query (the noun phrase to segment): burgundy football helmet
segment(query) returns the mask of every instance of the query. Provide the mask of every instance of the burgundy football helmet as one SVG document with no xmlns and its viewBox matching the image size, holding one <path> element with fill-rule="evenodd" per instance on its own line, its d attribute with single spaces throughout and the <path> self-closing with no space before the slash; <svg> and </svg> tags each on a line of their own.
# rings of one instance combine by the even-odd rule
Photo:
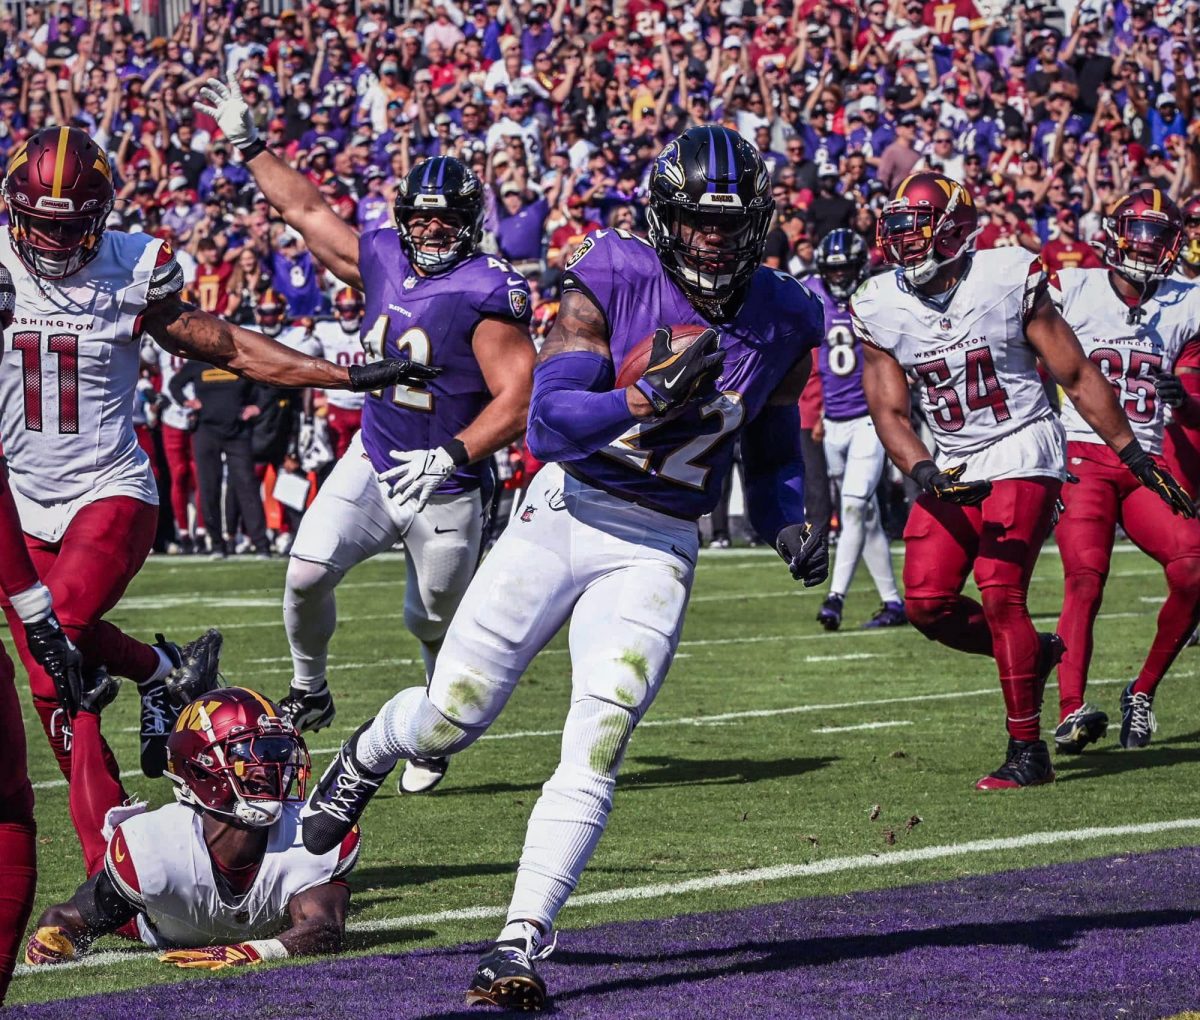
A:
<svg viewBox="0 0 1200 1020">
<path fill-rule="evenodd" d="M 1180 252 L 1184 235 L 1184 215 L 1164 191 L 1156 187 L 1147 187 L 1131 193 L 1114 206 L 1105 220 L 1105 242 L 1104 259 L 1109 268 L 1136 283 L 1143 285 L 1170 276 Z"/>
<path fill-rule="evenodd" d="M 336 320 L 343 331 L 348 334 L 356 334 L 360 331 L 364 308 L 362 297 L 356 289 L 345 287 L 337 292 L 333 301 Z"/>
<path fill-rule="evenodd" d="M 929 281 L 940 269 L 967 254 L 978 231 L 977 208 L 969 192 L 963 185 L 940 173 L 920 172 L 909 176 L 899 185 L 893 198 L 882 210 L 877 223 L 877 243 L 888 262 L 900 267 L 908 283 L 918 286 Z"/>
<path fill-rule="evenodd" d="M 97 255 L 105 223 L 114 203 L 114 188 L 107 154 L 84 131 L 75 128 L 53 127 L 40 130 L 15 149 L 9 161 L 3 185 L 4 196 L 10 211 L 12 244 L 23 266 L 41 279 L 58 280 L 71 276 Z"/>
<path fill-rule="evenodd" d="M 267 336 L 276 337 L 282 332 L 287 311 L 286 303 L 280 294 L 273 289 L 267 289 L 259 299 L 256 310 L 256 320 L 261 331 Z"/>
<path fill-rule="evenodd" d="M 280 818 L 285 801 L 304 801 L 311 762 L 303 738 L 272 701 L 246 688 L 233 687 L 211 690 L 184 707 L 167 742 L 167 778 L 174 782 L 176 800 L 245 828 L 268 827 Z"/>
</svg>

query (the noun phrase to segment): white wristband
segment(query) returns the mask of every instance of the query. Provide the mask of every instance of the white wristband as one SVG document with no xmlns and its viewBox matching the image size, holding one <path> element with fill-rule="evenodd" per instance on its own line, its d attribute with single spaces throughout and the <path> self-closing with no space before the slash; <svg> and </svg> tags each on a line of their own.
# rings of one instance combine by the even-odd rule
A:
<svg viewBox="0 0 1200 1020">
<path fill-rule="evenodd" d="M 246 943 L 257 951 L 262 959 L 268 960 L 288 958 L 289 954 L 285 946 L 277 939 L 251 941 Z"/>
<path fill-rule="evenodd" d="M 39 622 L 47 618 L 52 610 L 52 598 L 49 589 L 40 582 L 18 594 L 11 597 L 10 601 L 13 608 L 24 624 Z"/>
</svg>

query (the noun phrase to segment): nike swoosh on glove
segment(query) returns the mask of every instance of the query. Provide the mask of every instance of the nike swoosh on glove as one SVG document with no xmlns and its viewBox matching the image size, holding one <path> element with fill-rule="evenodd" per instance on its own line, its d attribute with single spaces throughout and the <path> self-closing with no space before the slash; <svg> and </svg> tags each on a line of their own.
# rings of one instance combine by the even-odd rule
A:
<svg viewBox="0 0 1200 1020">
<path fill-rule="evenodd" d="M 240 85 L 235 71 L 230 71 L 227 83 L 215 78 L 210 78 L 198 93 L 194 108 L 214 118 L 225 137 L 237 148 L 244 149 L 258 140 L 258 133 L 247 105 L 241 95 Z"/>
<path fill-rule="evenodd" d="M 418 385 L 436 378 L 442 371 L 441 367 L 417 364 L 406 359 L 388 358 L 364 365 L 350 365 L 348 369 L 349 381 L 349 389 L 354 392 L 363 392 L 379 390 L 395 384 Z"/>
<path fill-rule="evenodd" d="M 925 492 L 944 502 L 962 506 L 973 506 L 983 502 L 992 491 L 992 482 L 984 480 L 966 482 L 960 481 L 967 465 L 961 464 L 943 471 L 930 459 L 916 464 L 911 472 L 911 476 Z"/>
<path fill-rule="evenodd" d="M 36 966 L 58 964 L 76 959 L 80 952 L 79 948 L 64 928 L 57 926 L 44 926 L 37 929 L 26 944 L 24 959 L 27 964 Z"/>
<path fill-rule="evenodd" d="M 219 970 L 226 967 L 254 965 L 262 962 L 263 956 L 249 943 L 231 945 L 173 950 L 158 956 L 159 961 L 185 969 Z"/>
<path fill-rule="evenodd" d="M 388 454 L 399 465 L 380 474 L 379 481 L 389 484 L 389 497 L 401 505 L 415 497 L 417 513 L 424 509 L 433 493 L 455 469 L 454 459 L 444 447 L 431 450 L 399 451 L 393 450 Z"/>
<path fill-rule="evenodd" d="M 634 385 L 650 402 L 657 416 L 662 416 L 697 396 L 702 387 L 716 379 L 722 368 L 725 352 L 719 348 L 719 336 L 715 330 L 707 329 L 698 336 L 689 348 L 676 352 L 671 349 L 671 330 L 661 326 L 653 335 L 651 354 L 646 369 Z"/>
<path fill-rule="evenodd" d="M 803 581 L 805 587 L 812 587 L 825 581 L 829 572 L 828 544 L 824 532 L 814 529 L 810 523 L 788 525 L 780 531 L 776 539 L 776 550 L 788 565 L 793 579 Z"/>
<path fill-rule="evenodd" d="M 49 674 L 54 684 L 58 700 L 69 718 L 73 717 L 79 710 L 83 687 L 81 654 L 64 632 L 55 614 L 51 612 L 49 616 L 40 621 L 24 624 L 27 647 L 37 663 Z"/>
</svg>

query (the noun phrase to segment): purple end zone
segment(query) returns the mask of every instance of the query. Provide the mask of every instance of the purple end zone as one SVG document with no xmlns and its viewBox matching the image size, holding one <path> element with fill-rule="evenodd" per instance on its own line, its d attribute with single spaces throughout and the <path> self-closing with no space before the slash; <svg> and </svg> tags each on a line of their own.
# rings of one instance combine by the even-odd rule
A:
<svg viewBox="0 0 1200 1020">
<path fill-rule="evenodd" d="M 681 1020 L 709 1017 L 799 1018 L 886 1017 L 1055 1018 L 1158 1018 L 1200 1006 L 1200 849 L 1185 848 L 834 897 L 801 900 L 750 909 L 564 931 L 558 952 L 541 966 L 560 1016 Z M 380 1020 L 487 1016 L 460 1005 L 478 946 L 343 959 L 228 979 L 202 980 L 10 1010 L 12 1019 L 85 1017 L 89 1020 L 180 1020 L 192 1017 L 285 1017 L 293 1020 Z"/>
</svg>

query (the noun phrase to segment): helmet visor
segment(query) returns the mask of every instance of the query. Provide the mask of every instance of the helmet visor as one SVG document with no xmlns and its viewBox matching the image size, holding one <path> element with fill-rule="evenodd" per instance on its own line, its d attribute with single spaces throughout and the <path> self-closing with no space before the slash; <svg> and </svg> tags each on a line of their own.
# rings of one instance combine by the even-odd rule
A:
<svg viewBox="0 0 1200 1020">
<path fill-rule="evenodd" d="M 260 799 L 277 801 L 287 799 L 293 784 L 305 767 L 304 756 L 299 743 L 294 737 L 283 735 L 258 735 L 248 738 L 229 742 L 225 749 L 227 766 L 231 769 L 240 793 L 248 800 Z"/>
<path fill-rule="evenodd" d="M 877 233 L 878 243 L 888 261 L 901 266 L 918 264 L 929 256 L 933 242 L 932 211 L 916 209 L 902 209 L 883 213 L 878 222 Z"/>
</svg>

